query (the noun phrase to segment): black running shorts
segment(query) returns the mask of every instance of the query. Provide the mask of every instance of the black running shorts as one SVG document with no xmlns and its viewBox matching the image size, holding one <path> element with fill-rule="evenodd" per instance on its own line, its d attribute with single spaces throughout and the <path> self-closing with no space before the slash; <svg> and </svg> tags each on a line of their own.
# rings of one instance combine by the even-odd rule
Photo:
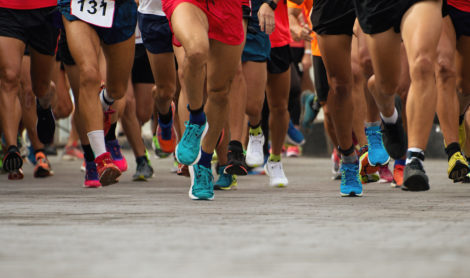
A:
<svg viewBox="0 0 470 278">
<path fill-rule="evenodd" d="M 270 58 L 267 62 L 267 68 L 269 73 L 276 74 L 284 73 L 285 72 L 289 69 L 292 59 L 289 45 L 285 45 L 287 46 L 277 47 L 271 48 Z"/>
<path fill-rule="evenodd" d="M 328 97 L 329 87 L 326 69 L 323 62 L 322 57 L 318 56 L 312 56 L 313 58 L 313 67 L 315 88 L 318 100 L 318 101 L 322 102 L 326 102 Z"/>
<path fill-rule="evenodd" d="M 320 35 L 340 35 L 344 34 L 351 35 L 353 34 L 353 27 L 355 19 L 356 18 L 353 3 L 349 0 L 314 0 L 311 16 L 311 21 L 315 32 Z"/>
<path fill-rule="evenodd" d="M 135 49 L 134 63 L 132 69 L 132 84 L 139 83 L 149 83 L 153 84 L 154 80 L 150 64 L 148 58 L 145 46 L 142 44 L 136 44 Z"/>
<path fill-rule="evenodd" d="M 463 35 L 464 36 L 470 36 L 470 13 L 460 10 L 448 4 L 447 9 L 447 10 L 451 18 L 456 32 L 457 38 L 458 38 Z"/>
</svg>

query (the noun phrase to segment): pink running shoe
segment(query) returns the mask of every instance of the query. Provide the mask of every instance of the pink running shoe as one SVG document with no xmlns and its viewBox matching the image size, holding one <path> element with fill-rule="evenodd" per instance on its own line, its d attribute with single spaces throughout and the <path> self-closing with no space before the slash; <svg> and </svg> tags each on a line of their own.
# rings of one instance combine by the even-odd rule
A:
<svg viewBox="0 0 470 278">
<path fill-rule="evenodd" d="M 379 172 L 380 178 L 379 183 L 391 183 L 393 180 L 393 175 L 389 169 L 388 166 L 389 165 L 379 166 Z"/>
<path fill-rule="evenodd" d="M 86 168 L 85 181 L 83 185 L 83 187 L 88 188 L 97 188 L 101 187 L 101 183 L 100 183 L 98 174 L 95 162 L 91 161 L 92 162 L 86 162 Z"/>
<path fill-rule="evenodd" d="M 109 140 L 111 141 L 106 141 L 106 149 L 111 155 L 114 164 L 118 167 L 121 172 L 125 172 L 127 170 L 128 166 L 127 162 L 124 156 L 122 155 L 120 146 L 118 140 Z"/>
<path fill-rule="evenodd" d="M 300 147 L 298 146 L 289 146 L 287 149 L 287 157 L 299 157 L 300 155 Z"/>
</svg>

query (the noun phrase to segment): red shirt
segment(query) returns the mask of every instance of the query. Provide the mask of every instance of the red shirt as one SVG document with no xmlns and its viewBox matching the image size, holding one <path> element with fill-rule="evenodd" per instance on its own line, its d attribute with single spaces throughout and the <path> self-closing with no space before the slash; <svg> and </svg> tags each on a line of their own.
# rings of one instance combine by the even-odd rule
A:
<svg viewBox="0 0 470 278">
<path fill-rule="evenodd" d="M 274 32 L 270 36 L 271 46 L 272 48 L 277 47 L 281 47 L 290 44 L 291 38 L 289 27 L 289 23 L 287 9 L 286 0 L 280 0 L 275 11 L 275 28 Z"/>
<path fill-rule="evenodd" d="M 57 0 L 0 0 L 0 7 L 3 8 L 13 9 L 26 10 L 43 8 L 55 6 L 57 5 Z"/>
<path fill-rule="evenodd" d="M 447 0 L 448 5 L 450 5 L 460 10 L 465 12 L 469 12 L 470 14 L 470 0 Z"/>
</svg>

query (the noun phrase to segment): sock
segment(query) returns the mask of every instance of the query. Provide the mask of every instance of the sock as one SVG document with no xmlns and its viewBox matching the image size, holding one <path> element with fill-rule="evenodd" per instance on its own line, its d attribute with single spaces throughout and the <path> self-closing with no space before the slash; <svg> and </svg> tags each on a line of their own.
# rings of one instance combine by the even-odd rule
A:
<svg viewBox="0 0 470 278">
<path fill-rule="evenodd" d="M 236 140 L 233 140 L 229 142 L 228 149 L 230 151 L 236 151 L 241 152 L 239 151 L 243 152 L 243 147 L 241 143 L 242 142 L 240 142 Z"/>
<path fill-rule="evenodd" d="M 93 130 L 95 131 L 88 132 L 87 135 L 88 136 L 91 147 L 96 157 L 98 157 L 106 152 L 105 142 L 104 137 L 104 131 L 102 130 Z"/>
<path fill-rule="evenodd" d="M 354 164 L 358 162 L 358 159 L 356 153 L 354 152 L 353 154 L 348 156 L 342 155 L 341 154 L 342 163 L 347 164 Z"/>
<path fill-rule="evenodd" d="M 381 112 L 380 115 L 384 123 L 389 124 L 395 124 L 397 122 L 398 118 L 398 113 L 396 108 L 395 107 L 393 114 L 389 117 L 385 117 Z"/>
<path fill-rule="evenodd" d="M 41 152 L 45 154 L 45 153 L 44 149 L 40 148 L 42 149 L 34 150 L 34 154 L 36 155 L 37 153 Z"/>
<path fill-rule="evenodd" d="M 258 136 L 259 135 L 263 134 L 262 128 L 261 126 L 261 122 L 259 123 L 257 124 L 259 125 L 253 126 L 250 125 L 250 127 L 249 131 L 250 135 Z"/>
<path fill-rule="evenodd" d="M 465 114 L 463 114 L 459 116 L 459 126 L 463 123 L 465 118 Z"/>
<path fill-rule="evenodd" d="M 171 122 L 172 118 L 172 112 L 171 105 L 169 111 L 167 114 L 160 114 L 162 113 L 158 112 L 158 119 L 159 123 L 164 124 L 169 124 Z"/>
<path fill-rule="evenodd" d="M 82 143 L 82 148 L 84 152 L 84 156 L 87 163 L 88 162 L 94 161 L 95 157 L 92 149 L 90 144 L 84 145 Z"/>
<path fill-rule="evenodd" d="M 110 96 L 109 95 L 106 89 L 107 88 L 103 88 L 100 92 L 100 100 L 104 111 L 108 110 L 110 106 L 114 103 L 115 100 Z"/>
<path fill-rule="evenodd" d="M 406 165 L 408 165 L 412 160 L 413 159 L 418 159 L 418 160 L 422 165 L 424 158 L 424 152 L 422 149 L 412 147 L 414 148 L 408 148 L 407 152 Z"/>
<path fill-rule="evenodd" d="M 281 160 L 281 155 L 275 155 L 272 153 L 271 152 L 269 159 L 269 161 L 278 162 L 282 161 Z"/>
<path fill-rule="evenodd" d="M 204 125 L 206 122 L 206 117 L 204 111 L 204 106 L 201 106 L 199 109 L 193 110 L 188 105 L 188 109 L 190 112 L 190 117 L 189 122 L 193 124 L 202 125 Z"/>
<path fill-rule="evenodd" d="M 12 145 L 8 147 L 7 152 L 19 152 L 19 150 L 17 146 L 13 145 Z"/>
<path fill-rule="evenodd" d="M 381 121 L 379 120 L 380 121 L 372 122 L 365 122 L 365 127 L 368 128 L 376 126 L 380 126 L 381 125 Z"/>
<path fill-rule="evenodd" d="M 117 122 L 112 124 L 111 125 L 108 132 L 105 137 L 105 141 L 109 141 L 116 140 L 116 132 Z"/>
<path fill-rule="evenodd" d="M 404 159 L 397 159 L 399 160 L 395 160 L 395 165 L 400 165 L 405 166 L 406 162 L 406 160 Z"/>
<path fill-rule="evenodd" d="M 211 162 L 213 154 L 214 153 L 207 153 L 202 150 L 202 147 L 201 150 L 201 154 L 200 161 L 199 159 L 198 165 L 201 165 L 207 168 L 210 168 L 211 166 Z"/>
<path fill-rule="evenodd" d="M 450 160 L 450 159 L 455 153 L 460 152 L 460 147 L 459 143 L 455 142 L 454 142 L 450 144 L 445 148 L 445 150 L 448 156 L 448 160 Z"/>
<path fill-rule="evenodd" d="M 147 161 L 147 157 L 145 155 L 143 156 L 136 157 L 136 161 L 137 165 L 144 163 L 148 162 Z"/>
</svg>

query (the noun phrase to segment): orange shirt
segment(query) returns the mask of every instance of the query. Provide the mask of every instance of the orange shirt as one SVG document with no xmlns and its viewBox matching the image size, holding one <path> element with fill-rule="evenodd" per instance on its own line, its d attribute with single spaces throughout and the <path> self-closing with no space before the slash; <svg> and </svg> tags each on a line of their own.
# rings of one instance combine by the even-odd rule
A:
<svg viewBox="0 0 470 278">
<path fill-rule="evenodd" d="M 289 0 L 287 2 L 288 8 L 293 8 L 302 9 L 307 22 L 310 28 L 312 29 L 312 25 L 310 19 L 310 15 L 313 5 L 313 0 L 304 0 L 302 4 L 300 5 L 297 4 Z M 311 34 L 312 39 L 311 43 L 311 47 L 312 55 L 317 56 L 321 56 L 320 50 L 318 44 L 317 38 L 315 33 L 313 31 Z"/>
</svg>

